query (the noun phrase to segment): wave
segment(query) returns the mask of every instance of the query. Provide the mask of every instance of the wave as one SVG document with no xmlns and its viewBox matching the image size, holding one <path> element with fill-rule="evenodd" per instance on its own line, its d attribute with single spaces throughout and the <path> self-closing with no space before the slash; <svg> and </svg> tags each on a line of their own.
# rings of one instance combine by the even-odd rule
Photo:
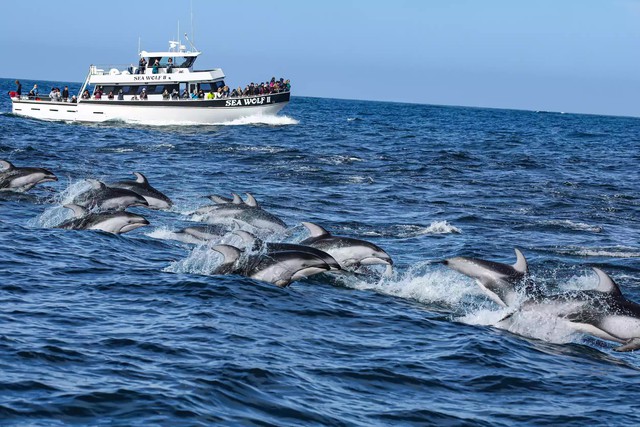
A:
<svg viewBox="0 0 640 427">
<path fill-rule="evenodd" d="M 546 225 L 555 226 L 563 228 L 566 228 L 577 231 L 587 231 L 597 233 L 603 232 L 603 227 L 599 226 L 591 225 L 584 223 L 580 222 L 576 222 L 569 220 L 546 220 L 548 221 L 543 221 L 539 224 Z"/>
<path fill-rule="evenodd" d="M 589 257 L 601 257 L 624 258 L 640 258 L 640 252 L 637 248 L 621 246 L 615 247 L 592 248 L 584 247 L 572 247 L 557 249 L 556 252 L 565 255 Z"/>
</svg>

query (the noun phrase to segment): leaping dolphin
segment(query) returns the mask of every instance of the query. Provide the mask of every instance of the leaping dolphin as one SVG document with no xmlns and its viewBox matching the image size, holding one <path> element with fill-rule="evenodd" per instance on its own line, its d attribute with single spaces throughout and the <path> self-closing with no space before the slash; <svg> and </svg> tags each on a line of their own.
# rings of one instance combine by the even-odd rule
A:
<svg viewBox="0 0 640 427">
<path fill-rule="evenodd" d="M 253 196 L 248 195 L 247 201 L 243 201 L 240 197 L 234 194 L 234 198 L 229 203 L 228 201 L 216 202 L 216 204 L 204 206 L 195 211 L 196 214 L 204 215 L 203 221 L 213 224 L 234 220 L 271 233 L 283 233 L 287 228 L 286 223 L 276 216 L 268 212 L 260 207 Z M 214 201 L 220 196 L 215 196 Z"/>
<path fill-rule="evenodd" d="M 331 235 L 327 230 L 318 225 L 308 222 L 303 222 L 302 225 L 306 227 L 310 233 L 310 237 L 299 243 L 302 245 L 309 246 L 324 251 L 333 257 L 340 265 L 344 269 L 356 269 L 361 266 L 370 265 L 387 265 L 387 274 L 391 272 L 393 263 L 392 259 L 383 249 L 372 243 L 363 240 L 346 237 L 336 236 Z"/>
<path fill-rule="evenodd" d="M 42 168 L 26 167 L 16 167 L 11 162 L 4 160 L 0 160 L 0 166 L 3 170 L 0 173 L 0 191 L 26 192 L 38 184 L 48 182 L 57 181 L 58 179 L 51 171 Z"/>
<path fill-rule="evenodd" d="M 147 201 L 149 209 L 168 210 L 174 205 L 171 199 L 150 185 L 146 177 L 142 173 L 134 172 L 136 179 L 135 181 L 127 180 L 119 181 L 108 186 L 112 188 L 119 188 L 133 191 L 143 197 Z"/>
<path fill-rule="evenodd" d="M 123 210 L 130 206 L 150 206 L 145 198 L 136 192 L 127 189 L 119 188 L 113 188 L 106 186 L 103 182 L 89 178 L 92 188 L 75 197 L 73 203 L 84 208 L 101 210 L 105 211 L 110 210 Z"/>
<path fill-rule="evenodd" d="M 494 301 L 498 304 L 504 307 L 510 307 L 517 303 L 520 286 L 526 286 L 525 282 L 525 278 L 528 273 L 528 265 L 526 259 L 520 250 L 516 249 L 516 263 L 511 265 L 490 261 L 475 258 L 457 257 L 445 260 L 443 263 L 454 270 L 475 279 L 480 288 Z"/>
<path fill-rule="evenodd" d="M 342 270 L 340 264 L 329 254 L 323 251 L 313 247 L 290 243 L 266 242 L 263 241 L 253 234 L 243 230 L 235 230 L 233 233 L 241 238 L 247 247 L 251 249 L 257 250 L 264 248 L 267 253 L 286 251 L 291 251 L 306 252 L 316 256 L 324 260 L 330 267 L 332 271 Z"/>
<path fill-rule="evenodd" d="M 566 321 L 569 327 L 575 331 L 622 344 L 613 350 L 621 352 L 631 351 L 640 349 L 640 305 L 625 298 L 617 284 L 603 271 L 597 268 L 593 268 L 599 279 L 597 290 L 579 291 L 573 291 L 562 294 L 540 298 L 533 298 L 524 302 L 518 311 L 502 319 L 496 326 L 508 329 L 514 315 L 520 312 L 539 312 Z"/>
<path fill-rule="evenodd" d="M 295 281 L 330 270 L 330 266 L 322 259 L 307 252 L 291 251 L 284 251 L 271 253 L 264 255 L 252 255 L 240 258 L 243 253 L 240 249 L 230 245 L 215 245 L 211 249 L 222 254 L 224 259 L 221 265 L 212 272 L 212 274 L 237 274 L 270 283 L 280 287 L 285 287 Z"/>
<path fill-rule="evenodd" d="M 72 204 L 68 204 L 63 207 L 70 209 L 74 212 L 74 217 L 60 224 L 57 228 L 77 230 L 99 230 L 115 234 L 122 234 L 143 226 L 149 225 L 149 222 L 141 216 L 124 211 L 107 212 L 97 213 L 90 213 L 84 208 L 78 205 Z"/>
</svg>

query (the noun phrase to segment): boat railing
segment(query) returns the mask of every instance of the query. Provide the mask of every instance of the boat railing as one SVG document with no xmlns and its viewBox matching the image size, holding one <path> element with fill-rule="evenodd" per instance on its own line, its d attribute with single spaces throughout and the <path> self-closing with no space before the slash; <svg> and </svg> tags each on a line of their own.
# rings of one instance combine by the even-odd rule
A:
<svg viewBox="0 0 640 427">
<path fill-rule="evenodd" d="M 108 75 L 135 74 L 138 67 L 135 67 L 131 64 L 107 64 L 103 65 L 90 65 L 90 75 Z"/>
<path fill-rule="evenodd" d="M 147 66 L 142 74 L 138 66 L 131 64 L 107 64 L 103 65 L 90 65 L 90 76 L 122 75 L 143 74 L 153 74 L 153 66 Z M 158 74 L 184 73 L 187 68 L 182 68 L 174 66 L 170 67 L 163 66 L 158 68 Z M 207 71 L 217 71 L 217 69 Z"/>
</svg>

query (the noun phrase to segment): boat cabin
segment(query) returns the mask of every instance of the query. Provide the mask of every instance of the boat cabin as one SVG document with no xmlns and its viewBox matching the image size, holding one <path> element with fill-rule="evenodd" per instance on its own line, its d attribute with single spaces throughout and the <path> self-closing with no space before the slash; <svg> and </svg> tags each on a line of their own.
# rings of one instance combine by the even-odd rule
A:
<svg viewBox="0 0 640 427">
<path fill-rule="evenodd" d="M 191 94 L 200 90 L 205 92 L 216 91 L 221 87 L 225 86 L 224 80 L 225 76 L 221 68 L 206 70 L 194 70 L 193 65 L 201 52 L 192 52 L 184 50 L 183 44 L 176 50 L 177 42 L 171 42 L 169 51 L 140 52 L 138 64 L 120 65 L 91 65 L 89 73 L 82 87 L 78 101 L 88 100 L 81 95 L 87 90 L 91 100 L 95 99 L 96 89 L 100 88 L 102 92 L 101 99 L 107 99 L 108 94 L 112 92 L 116 100 L 121 90 L 124 100 L 139 100 L 144 91 L 149 100 L 163 100 L 163 94 L 165 90 L 170 94 L 176 91 L 181 97 L 185 89 Z"/>
</svg>

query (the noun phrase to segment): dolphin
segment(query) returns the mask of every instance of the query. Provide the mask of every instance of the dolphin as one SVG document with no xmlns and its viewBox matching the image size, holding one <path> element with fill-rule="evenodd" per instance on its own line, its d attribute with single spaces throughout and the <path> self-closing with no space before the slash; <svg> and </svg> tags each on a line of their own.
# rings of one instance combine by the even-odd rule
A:
<svg viewBox="0 0 640 427">
<path fill-rule="evenodd" d="M 295 281 L 330 270 L 330 266 L 322 259 L 307 252 L 287 251 L 275 252 L 263 255 L 250 255 L 242 258 L 243 251 L 231 245 L 215 245 L 211 249 L 222 254 L 224 259 L 221 265 L 212 272 L 212 274 L 237 274 L 273 284 L 280 287 L 285 287 Z"/>
<path fill-rule="evenodd" d="M 239 195 L 235 193 L 231 193 L 233 198 L 227 198 L 222 196 L 216 195 L 212 195 L 206 196 L 215 203 L 212 205 L 206 205 L 199 208 L 194 212 L 197 214 L 206 214 L 218 210 L 225 208 L 219 205 L 245 205 L 251 207 L 259 207 L 257 202 L 255 198 L 249 193 L 244 193 L 247 194 L 247 199 L 243 200 Z M 241 206 L 237 208 L 242 209 Z"/>
<path fill-rule="evenodd" d="M 566 322 L 568 326 L 576 332 L 582 333 L 622 344 L 613 350 L 621 352 L 631 351 L 640 349 L 640 305 L 625 298 L 617 284 L 602 269 L 592 268 L 599 278 L 597 289 L 584 291 L 573 291 L 562 294 L 538 298 L 532 298 L 524 302 L 517 312 L 510 314 L 497 323 L 497 327 L 508 329 L 515 314 L 519 312 L 533 312 L 546 314 Z"/>
<path fill-rule="evenodd" d="M 241 238 L 247 247 L 254 250 L 259 250 L 264 247 L 266 253 L 269 253 L 285 251 L 294 251 L 310 253 L 324 260 L 331 269 L 333 271 L 341 270 L 341 266 L 332 256 L 325 252 L 315 248 L 298 244 L 265 242 L 260 239 L 251 233 L 243 230 L 237 230 L 232 233 Z"/>
<path fill-rule="evenodd" d="M 210 199 L 215 203 L 218 204 L 226 204 L 230 203 L 235 204 L 239 204 L 243 203 L 243 201 L 240 196 L 235 193 L 231 193 L 233 198 L 227 198 L 222 196 L 216 195 L 212 195 L 206 196 Z"/>
<path fill-rule="evenodd" d="M 232 200 L 231 202 L 218 203 L 202 207 L 195 211 L 195 213 L 203 215 L 203 220 L 208 223 L 213 224 L 222 222 L 235 220 L 241 223 L 245 223 L 253 227 L 273 233 L 283 233 L 287 228 L 286 223 L 276 216 L 263 209 L 258 205 L 253 196 L 249 195 L 246 202 L 242 201 L 238 204 Z"/>
<path fill-rule="evenodd" d="M 119 181 L 108 186 L 112 188 L 119 188 L 133 191 L 143 197 L 147 201 L 149 209 L 168 210 L 173 206 L 173 202 L 165 195 L 150 185 L 146 177 L 141 173 L 135 171 L 136 181 L 128 180 Z"/>
<path fill-rule="evenodd" d="M 57 181 L 58 179 L 51 171 L 42 168 L 26 167 L 17 167 L 8 161 L 4 160 L 0 160 L 0 166 L 2 169 L 0 172 L 0 191 L 26 192 L 38 184 L 48 182 Z"/>
<path fill-rule="evenodd" d="M 144 197 L 133 191 L 121 188 L 112 188 L 107 186 L 101 181 L 90 179 L 89 181 L 92 185 L 91 189 L 80 194 L 73 201 L 72 203 L 88 209 L 109 210 L 123 210 L 130 206 L 150 206 Z"/>
<path fill-rule="evenodd" d="M 525 279 L 528 272 L 528 265 L 526 259 L 520 250 L 516 249 L 516 263 L 511 265 L 474 258 L 458 257 L 445 260 L 443 263 L 452 269 L 475 279 L 480 288 L 495 302 L 504 307 L 510 307 L 517 304 L 519 285 L 523 284 L 527 286 Z"/>
<path fill-rule="evenodd" d="M 220 239 L 229 232 L 228 228 L 222 225 L 203 225 L 199 226 L 193 226 L 184 228 L 175 234 L 183 234 L 201 241 L 208 241 L 213 240 Z"/>
<path fill-rule="evenodd" d="M 119 234 L 128 232 L 143 226 L 149 225 L 149 222 L 141 216 L 124 211 L 116 211 L 96 213 L 90 213 L 84 208 L 78 205 L 72 204 L 68 204 L 63 207 L 70 209 L 74 212 L 74 217 L 60 224 L 57 228 L 79 230 L 99 230 L 115 234 Z"/>
<path fill-rule="evenodd" d="M 331 235 L 327 230 L 318 225 L 306 221 L 301 224 L 308 229 L 310 236 L 298 244 L 312 247 L 323 251 L 332 256 L 340 265 L 342 269 L 356 269 L 361 266 L 370 265 L 387 265 L 386 275 L 392 272 L 393 259 L 382 249 L 374 244 L 363 240 L 346 237 L 336 236 Z"/>
</svg>

